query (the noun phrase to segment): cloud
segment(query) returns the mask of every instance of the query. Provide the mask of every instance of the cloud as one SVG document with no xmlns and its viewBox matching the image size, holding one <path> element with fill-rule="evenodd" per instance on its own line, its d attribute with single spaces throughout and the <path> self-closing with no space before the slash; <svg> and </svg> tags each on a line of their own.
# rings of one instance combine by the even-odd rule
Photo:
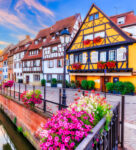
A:
<svg viewBox="0 0 136 150">
<path fill-rule="evenodd" d="M 22 29 L 30 33 L 35 34 L 36 34 L 36 32 L 30 28 L 26 27 L 28 26 L 24 24 L 19 18 L 20 17 L 15 16 L 15 15 L 8 12 L 4 10 L 0 10 L 0 24 L 8 27 L 8 23 L 10 25 L 12 25 L 20 29 Z"/>
<path fill-rule="evenodd" d="M 0 41 L 0 45 L 9 45 L 10 43 L 4 41 Z"/>
<path fill-rule="evenodd" d="M 45 7 L 35 0 L 18 0 L 18 2 L 16 4 L 15 9 L 18 13 L 19 11 L 19 9 L 23 7 L 22 6 L 25 4 L 30 8 L 34 8 L 40 12 L 44 13 L 46 16 L 52 16 L 53 18 L 54 14 L 50 9 L 49 9 Z"/>
</svg>

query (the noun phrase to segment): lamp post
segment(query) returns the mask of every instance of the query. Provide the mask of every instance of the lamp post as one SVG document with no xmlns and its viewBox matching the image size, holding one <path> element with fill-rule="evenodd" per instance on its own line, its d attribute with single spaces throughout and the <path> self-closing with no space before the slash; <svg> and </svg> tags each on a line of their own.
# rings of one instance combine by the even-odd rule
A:
<svg viewBox="0 0 136 150">
<path fill-rule="evenodd" d="M 68 30 L 69 29 L 63 28 L 65 29 L 61 31 L 60 34 L 60 39 L 61 43 L 64 48 L 64 59 L 63 74 L 63 87 L 62 100 L 62 104 L 65 105 L 66 105 L 66 89 L 65 91 L 66 85 L 66 49 L 67 45 L 70 41 L 70 34 Z"/>
</svg>

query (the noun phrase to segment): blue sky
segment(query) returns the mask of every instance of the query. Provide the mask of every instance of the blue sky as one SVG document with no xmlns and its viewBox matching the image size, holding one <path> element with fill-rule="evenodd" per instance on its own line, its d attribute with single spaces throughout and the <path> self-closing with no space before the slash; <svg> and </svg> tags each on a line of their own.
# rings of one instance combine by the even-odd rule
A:
<svg viewBox="0 0 136 150">
<path fill-rule="evenodd" d="M 56 21 L 72 15 L 78 13 L 80 13 L 83 20 L 93 2 L 109 16 L 133 10 L 136 12 L 136 1 L 134 0 L 0 0 L 0 49 L 2 49 L 8 45 L 9 43 L 13 43 L 15 44 L 20 40 L 21 40 L 26 36 L 24 35 L 29 34 L 33 39 L 39 30 L 47 27 L 53 25 Z"/>
</svg>

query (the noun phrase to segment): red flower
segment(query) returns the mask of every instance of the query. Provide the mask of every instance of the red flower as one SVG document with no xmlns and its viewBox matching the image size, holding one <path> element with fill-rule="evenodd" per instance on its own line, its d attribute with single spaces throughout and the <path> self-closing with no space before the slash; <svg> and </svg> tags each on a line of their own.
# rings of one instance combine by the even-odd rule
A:
<svg viewBox="0 0 136 150">
<path fill-rule="evenodd" d="M 87 46 L 88 45 L 91 43 L 91 40 L 87 39 L 88 40 L 83 41 L 83 44 Z"/>
<path fill-rule="evenodd" d="M 81 68 L 81 63 L 74 63 L 72 66 L 73 69 L 80 70 Z"/>
<path fill-rule="evenodd" d="M 93 39 L 94 44 L 95 43 L 100 43 L 102 40 L 103 39 L 99 36 Z"/>
<path fill-rule="evenodd" d="M 76 96 L 79 94 L 75 93 L 75 97 Z"/>
<path fill-rule="evenodd" d="M 95 93 L 95 90 L 90 91 L 93 93 Z"/>
<path fill-rule="evenodd" d="M 80 88 L 79 90 L 78 88 L 78 92 L 81 92 Z"/>
</svg>

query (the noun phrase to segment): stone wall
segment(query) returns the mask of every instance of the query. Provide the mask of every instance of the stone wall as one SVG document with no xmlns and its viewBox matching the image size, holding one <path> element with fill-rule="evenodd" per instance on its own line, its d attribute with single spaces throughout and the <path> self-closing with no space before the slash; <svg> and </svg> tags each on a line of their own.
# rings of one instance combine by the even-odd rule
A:
<svg viewBox="0 0 136 150">
<path fill-rule="evenodd" d="M 0 96 L 0 106 L 1 108 L 14 123 L 17 127 L 21 127 L 23 130 L 23 132 L 28 140 L 29 140 L 36 149 L 40 149 L 39 146 L 39 141 L 35 138 L 34 134 L 37 129 L 39 128 L 41 123 L 45 123 L 49 117 L 49 116 L 46 115 L 38 111 L 34 111 L 27 108 L 23 106 L 23 104 L 17 102 L 11 99 L 5 97 L 1 95 Z"/>
</svg>

